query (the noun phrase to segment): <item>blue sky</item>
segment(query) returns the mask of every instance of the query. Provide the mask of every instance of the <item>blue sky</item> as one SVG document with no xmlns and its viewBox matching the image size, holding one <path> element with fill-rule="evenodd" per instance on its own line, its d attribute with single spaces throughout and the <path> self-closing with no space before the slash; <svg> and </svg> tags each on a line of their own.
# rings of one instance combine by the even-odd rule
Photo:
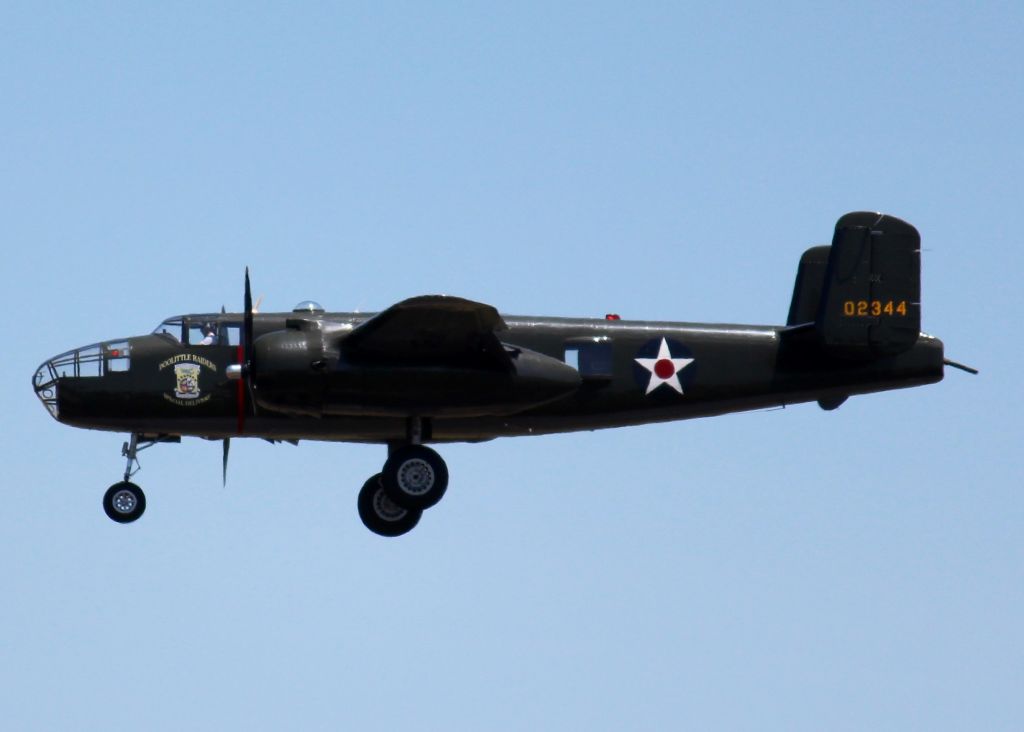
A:
<svg viewBox="0 0 1024 732">
<path fill-rule="evenodd" d="M 1014 222 L 1021 203 L 1024 14 L 1016 3 L 698 4 L 521 3 L 498 8 L 476 3 L 94 5 L 5 3 L 0 10 L 0 197 L 5 236 L 2 288 L 5 398 L 0 629 L 0 711 L 10 729 L 900 729 L 1020 729 L 1024 724 L 1024 563 L 1019 335 L 1021 247 Z M 149 331 L 168 314 L 241 306 L 244 265 L 269 312 L 314 297 L 333 310 L 377 310 L 411 295 L 441 292 L 479 299 L 509 313 L 760 323 L 784 322 L 798 258 L 808 245 L 827 242 L 839 214 L 878 209 L 909 220 L 923 233 L 923 328 L 945 340 L 948 355 L 983 369 L 977 379 L 952 371 L 941 385 L 853 399 L 832 414 L 811 405 L 667 425 L 442 448 L 453 478 L 446 499 L 408 536 L 393 542 L 368 534 L 354 511 L 357 488 L 384 461 L 381 447 L 303 443 L 298 448 L 237 440 L 226 490 L 220 486 L 220 446 L 194 439 L 142 453 L 147 515 L 126 528 L 104 517 L 99 497 L 123 470 L 120 435 L 74 430 L 51 421 L 28 388 L 31 373 L 48 356 L 90 342 Z"/>
</svg>

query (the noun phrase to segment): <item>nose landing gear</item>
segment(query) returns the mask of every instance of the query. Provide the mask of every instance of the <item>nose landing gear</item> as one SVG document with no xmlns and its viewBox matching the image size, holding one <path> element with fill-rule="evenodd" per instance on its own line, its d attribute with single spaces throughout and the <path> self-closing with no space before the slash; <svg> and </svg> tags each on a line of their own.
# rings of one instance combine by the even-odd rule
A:
<svg viewBox="0 0 1024 732">
<path fill-rule="evenodd" d="M 122 447 L 122 456 L 126 458 L 126 464 L 123 480 L 111 486 L 104 495 L 102 503 L 105 512 L 109 518 L 118 523 L 131 523 L 140 518 L 146 509 L 146 498 L 141 488 L 130 480 L 141 468 L 137 456 L 138 452 L 159 443 L 166 442 L 180 442 L 180 436 L 158 435 L 152 436 L 133 432 L 129 442 L 125 442 Z"/>
</svg>

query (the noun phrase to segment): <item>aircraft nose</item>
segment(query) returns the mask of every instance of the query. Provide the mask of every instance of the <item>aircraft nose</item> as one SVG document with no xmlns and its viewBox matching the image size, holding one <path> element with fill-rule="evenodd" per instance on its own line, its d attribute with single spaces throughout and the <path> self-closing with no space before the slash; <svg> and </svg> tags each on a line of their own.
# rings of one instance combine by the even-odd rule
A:
<svg viewBox="0 0 1024 732">
<path fill-rule="evenodd" d="M 37 370 L 33 378 L 33 387 L 37 395 L 54 418 L 59 420 L 58 389 L 64 390 L 60 382 L 64 378 L 97 377 L 104 373 L 104 362 L 111 354 L 110 348 L 100 344 L 93 344 L 57 355 L 43 363 Z"/>
<path fill-rule="evenodd" d="M 56 359 L 51 359 L 42 364 L 33 375 L 33 387 L 36 394 L 51 415 L 56 419 L 58 418 L 57 396 L 58 382 L 60 375 L 55 364 Z"/>
<path fill-rule="evenodd" d="M 66 418 L 69 399 L 74 399 L 80 390 L 76 386 L 80 379 L 101 378 L 112 372 L 125 372 L 129 369 L 131 348 L 130 338 L 85 346 L 57 355 L 43 363 L 36 371 L 33 378 L 33 388 L 40 400 L 55 419 L 61 419 L 58 393 L 63 398 Z"/>
</svg>

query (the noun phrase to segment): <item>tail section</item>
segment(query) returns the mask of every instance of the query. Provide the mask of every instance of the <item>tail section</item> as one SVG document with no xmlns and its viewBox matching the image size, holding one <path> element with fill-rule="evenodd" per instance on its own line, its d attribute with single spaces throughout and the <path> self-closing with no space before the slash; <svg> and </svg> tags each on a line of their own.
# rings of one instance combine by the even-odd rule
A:
<svg viewBox="0 0 1024 732">
<path fill-rule="evenodd" d="M 875 213 L 855 212 L 841 217 L 836 225 L 832 246 L 811 247 L 801 258 L 788 319 L 788 326 L 812 326 L 822 348 L 833 355 L 852 358 L 868 358 L 899 353 L 914 347 L 920 333 L 920 235 L 913 226 L 897 218 Z"/>
</svg>

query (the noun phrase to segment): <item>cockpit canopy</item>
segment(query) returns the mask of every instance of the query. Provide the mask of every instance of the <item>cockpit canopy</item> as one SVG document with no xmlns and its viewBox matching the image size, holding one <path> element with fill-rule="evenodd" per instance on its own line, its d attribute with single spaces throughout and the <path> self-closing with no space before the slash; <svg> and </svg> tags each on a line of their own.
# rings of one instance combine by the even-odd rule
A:
<svg viewBox="0 0 1024 732">
<path fill-rule="evenodd" d="M 179 342 L 183 340 L 183 329 L 184 317 L 173 317 L 165 320 L 151 332 L 155 335 L 169 335 L 174 337 Z"/>
<path fill-rule="evenodd" d="M 167 337 L 185 345 L 209 345 L 236 346 L 240 344 L 241 321 L 235 316 L 226 316 L 219 314 L 198 314 L 200 315 L 178 316 L 168 318 L 153 330 L 153 334 Z"/>
</svg>

